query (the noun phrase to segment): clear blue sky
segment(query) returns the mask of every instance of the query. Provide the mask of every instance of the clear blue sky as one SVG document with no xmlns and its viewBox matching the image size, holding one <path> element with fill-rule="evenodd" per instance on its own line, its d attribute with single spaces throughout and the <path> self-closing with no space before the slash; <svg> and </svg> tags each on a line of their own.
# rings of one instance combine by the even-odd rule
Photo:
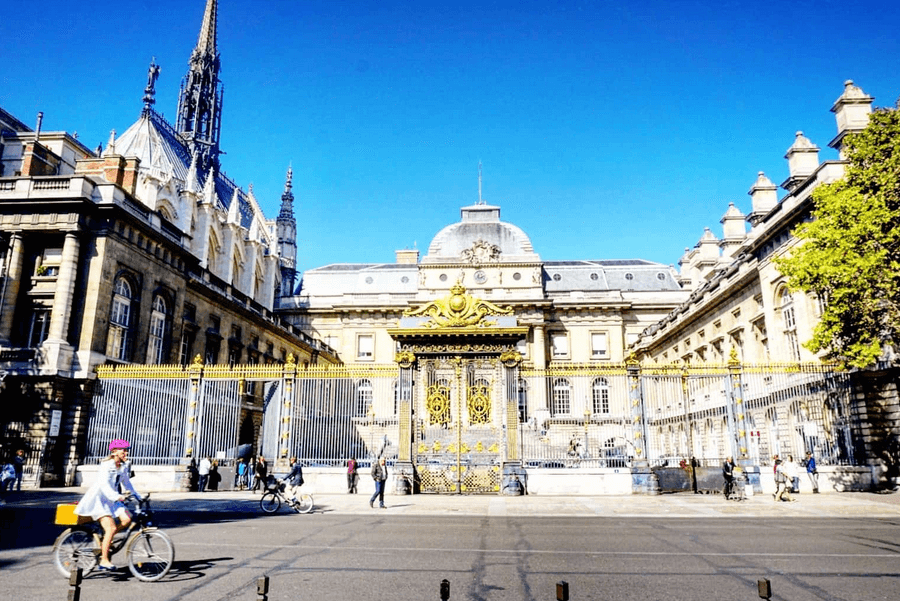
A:
<svg viewBox="0 0 900 601">
<path fill-rule="evenodd" d="M 749 212 L 747 192 L 761 169 L 778 185 L 788 176 L 784 154 L 799 129 L 822 148 L 821 159 L 837 158 L 827 144 L 837 132 L 830 108 L 850 78 L 882 106 L 893 106 L 900 93 L 898 2 L 806 1 L 761 3 L 729 1 L 557 2 L 452 2 L 440 7 L 420 2 L 219 1 L 218 41 L 225 92 L 222 140 L 224 171 L 245 189 L 250 184 L 268 217 L 276 216 L 288 163 L 293 165 L 300 270 L 337 262 L 391 262 L 396 249 L 417 247 L 424 253 L 435 232 L 459 218 L 459 208 L 477 201 L 479 160 L 483 162 L 483 199 L 502 208 L 502 218 L 523 228 L 544 260 L 643 258 L 670 264 L 697 242 L 706 226 L 721 238 L 720 219 L 730 202 Z M 13 2 L 3 9 L 4 44 L 0 50 L 0 105 L 32 126 L 38 111 L 45 112 L 43 129 L 75 131 L 89 148 L 106 142 L 110 128 L 122 132 L 138 118 L 150 58 L 162 66 L 155 108 L 174 121 L 179 84 L 198 36 L 205 0 Z"/>
</svg>

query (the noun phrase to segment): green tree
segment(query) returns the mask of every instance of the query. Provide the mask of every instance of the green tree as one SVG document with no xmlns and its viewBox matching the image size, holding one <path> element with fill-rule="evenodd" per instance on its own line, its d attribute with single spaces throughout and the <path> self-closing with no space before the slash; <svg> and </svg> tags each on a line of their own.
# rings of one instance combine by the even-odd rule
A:
<svg viewBox="0 0 900 601">
<path fill-rule="evenodd" d="M 848 164 L 844 177 L 835 183 L 821 186 L 813 192 L 813 219 L 799 226 L 794 233 L 800 242 L 789 255 L 776 260 L 777 267 L 788 279 L 788 285 L 793 289 L 813 293 L 825 302 L 824 313 L 806 347 L 814 352 L 824 351 L 827 357 L 860 368 L 872 365 L 882 353 L 883 345 L 895 343 L 900 324 L 900 100 L 896 109 L 877 109 L 871 114 L 868 126 L 861 132 L 848 136 L 845 141 Z"/>
</svg>

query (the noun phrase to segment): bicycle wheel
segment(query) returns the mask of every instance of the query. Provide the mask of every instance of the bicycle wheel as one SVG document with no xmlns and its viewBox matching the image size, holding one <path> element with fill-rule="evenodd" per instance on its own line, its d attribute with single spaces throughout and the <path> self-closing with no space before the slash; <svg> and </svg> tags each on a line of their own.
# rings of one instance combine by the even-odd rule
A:
<svg viewBox="0 0 900 601">
<path fill-rule="evenodd" d="M 309 494 L 302 494 L 297 500 L 293 508 L 299 513 L 309 513 L 313 508 L 313 497 Z"/>
<path fill-rule="evenodd" d="M 280 507 L 281 501 L 278 495 L 273 492 L 265 492 L 260 499 L 260 508 L 266 513 L 275 513 Z"/>
<path fill-rule="evenodd" d="M 99 541 L 95 535 L 86 529 L 80 528 L 70 529 L 64 531 L 57 539 L 54 545 L 54 558 L 58 571 L 68 579 L 73 569 L 81 568 L 84 575 L 90 572 L 97 564 L 100 551 Z"/>
<path fill-rule="evenodd" d="M 173 565 L 175 554 L 173 545 L 170 539 L 164 532 L 154 529 L 148 529 L 137 533 L 128 541 L 125 552 L 129 568 L 132 574 L 141 581 L 150 582 L 159 580 L 167 574 Z"/>
</svg>

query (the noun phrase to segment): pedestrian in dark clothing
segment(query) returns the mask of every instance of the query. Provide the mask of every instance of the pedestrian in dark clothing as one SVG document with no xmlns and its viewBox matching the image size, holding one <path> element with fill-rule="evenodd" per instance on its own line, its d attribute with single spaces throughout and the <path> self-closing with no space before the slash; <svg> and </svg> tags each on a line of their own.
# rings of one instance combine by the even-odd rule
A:
<svg viewBox="0 0 900 601">
<path fill-rule="evenodd" d="M 265 490 L 266 482 L 268 474 L 267 463 L 265 459 L 262 455 L 258 455 L 254 468 L 254 482 L 252 488 L 254 492 L 258 489 Z"/>
<path fill-rule="evenodd" d="M 13 460 L 13 465 L 15 473 L 15 485 L 16 491 L 21 491 L 21 487 L 23 476 L 25 461 L 24 449 L 18 449 Z M 10 490 L 12 490 L 12 486 L 10 486 Z"/>
<path fill-rule="evenodd" d="M 723 477 L 725 481 L 723 492 L 726 499 L 730 497 L 733 491 L 734 479 L 734 470 L 736 466 L 732 457 L 729 456 L 723 464 Z"/>
<path fill-rule="evenodd" d="M 385 458 L 381 457 L 375 462 L 373 462 L 372 471 L 372 476 L 375 482 L 375 491 L 370 500 L 370 507 L 374 507 L 375 500 L 378 499 L 380 504 L 379 508 L 385 508 L 384 499 L 385 485 L 388 473 Z"/>
</svg>

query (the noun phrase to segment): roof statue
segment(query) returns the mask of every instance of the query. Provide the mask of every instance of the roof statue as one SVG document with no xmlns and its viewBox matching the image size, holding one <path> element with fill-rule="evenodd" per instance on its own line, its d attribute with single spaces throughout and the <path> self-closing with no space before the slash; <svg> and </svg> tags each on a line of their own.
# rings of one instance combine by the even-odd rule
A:
<svg viewBox="0 0 900 601">
<path fill-rule="evenodd" d="M 411 309 L 404 311 L 403 315 L 409 317 L 425 316 L 430 317 L 430 321 L 423 323 L 421 327 L 430 328 L 487 327 L 497 325 L 495 320 L 485 319 L 490 316 L 512 315 L 512 307 L 503 308 L 493 303 L 476 298 L 466 293 L 466 288 L 458 282 L 450 289 L 450 295 L 425 304 L 417 309 Z"/>
</svg>

